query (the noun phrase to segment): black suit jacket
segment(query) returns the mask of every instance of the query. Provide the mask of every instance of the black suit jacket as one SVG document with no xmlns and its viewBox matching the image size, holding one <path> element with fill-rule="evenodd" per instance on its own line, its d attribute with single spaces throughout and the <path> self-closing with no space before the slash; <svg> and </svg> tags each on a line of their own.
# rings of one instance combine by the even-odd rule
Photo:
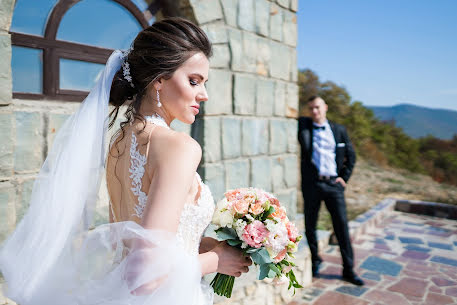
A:
<svg viewBox="0 0 457 305">
<path fill-rule="evenodd" d="M 312 182 L 317 180 L 318 174 L 318 170 L 312 161 L 313 141 L 313 121 L 308 117 L 299 117 L 298 139 L 301 147 L 301 163 L 302 185 Z M 338 176 L 343 178 L 347 182 L 349 179 L 356 161 L 356 155 L 351 142 L 347 134 L 345 127 L 343 126 L 329 121 L 329 124 L 332 130 L 335 140 L 336 146 L 335 151 L 336 149 L 335 156 Z"/>
</svg>

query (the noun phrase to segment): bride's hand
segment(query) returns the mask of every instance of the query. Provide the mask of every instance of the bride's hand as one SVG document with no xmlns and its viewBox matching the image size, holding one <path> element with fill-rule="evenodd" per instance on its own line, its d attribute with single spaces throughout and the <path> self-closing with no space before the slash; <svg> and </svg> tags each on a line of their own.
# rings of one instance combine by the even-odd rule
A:
<svg viewBox="0 0 457 305">
<path fill-rule="evenodd" d="M 218 256 L 218 263 L 217 272 L 223 274 L 239 277 L 242 273 L 250 271 L 248 267 L 253 263 L 250 258 L 245 256 L 242 251 L 231 246 L 230 246 L 225 242 L 220 242 L 213 250 Z"/>
</svg>

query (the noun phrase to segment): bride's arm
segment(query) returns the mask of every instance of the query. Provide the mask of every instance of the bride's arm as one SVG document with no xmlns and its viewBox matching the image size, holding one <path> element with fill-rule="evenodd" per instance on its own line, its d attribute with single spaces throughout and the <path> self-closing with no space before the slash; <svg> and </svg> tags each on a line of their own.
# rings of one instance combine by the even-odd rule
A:
<svg viewBox="0 0 457 305">
<path fill-rule="evenodd" d="M 153 162 L 154 173 L 151 182 L 148 194 L 148 199 L 142 222 L 143 227 L 149 229 L 161 230 L 176 233 L 179 223 L 180 216 L 187 196 L 194 180 L 197 167 L 200 161 L 202 152 L 198 143 L 186 134 L 176 133 L 171 136 L 166 134 L 160 135 L 154 139 L 154 155 L 154 159 L 148 161 Z M 205 253 L 199 254 L 199 259 L 201 267 L 201 271 L 203 275 L 215 272 L 219 272 L 231 275 L 238 276 L 243 272 L 247 272 L 250 261 L 242 256 L 242 252 L 231 247 L 224 243 L 220 243 Z"/>
<path fill-rule="evenodd" d="M 195 177 L 195 173 L 201 157 L 201 149 L 198 143 L 188 135 L 179 133 L 161 130 L 156 130 L 153 148 L 151 144 L 148 160 L 153 169 L 146 207 L 142 219 L 142 226 L 148 229 L 156 229 L 175 233 L 177 230 L 182 209 Z"/>
</svg>

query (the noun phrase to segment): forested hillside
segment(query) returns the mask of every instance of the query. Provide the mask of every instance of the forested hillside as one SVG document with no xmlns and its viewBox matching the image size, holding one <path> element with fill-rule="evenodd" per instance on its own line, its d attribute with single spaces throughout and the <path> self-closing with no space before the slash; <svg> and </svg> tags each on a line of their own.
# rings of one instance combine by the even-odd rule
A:
<svg viewBox="0 0 457 305">
<path fill-rule="evenodd" d="M 319 95 L 325 100 L 329 107 L 328 118 L 346 126 L 358 154 L 364 158 L 374 162 L 379 165 L 388 165 L 394 167 L 406 169 L 414 172 L 427 174 L 437 181 L 457 185 L 457 134 L 450 140 L 442 140 L 432 137 L 416 139 L 406 134 L 403 129 L 397 126 L 392 122 L 385 122 L 375 117 L 373 111 L 363 106 L 361 101 L 353 101 L 347 89 L 331 81 L 321 82 L 316 74 L 310 70 L 303 70 L 299 72 L 298 86 L 299 84 L 300 114 L 307 115 L 306 100 L 313 95 Z"/>
<path fill-rule="evenodd" d="M 407 134 L 414 138 L 419 138 L 431 135 L 437 138 L 449 140 L 452 139 L 457 132 L 457 111 L 442 109 L 436 109 L 407 104 L 401 104 L 387 107 L 371 106 L 367 107 L 372 110 L 377 118 L 383 121 L 393 121 L 397 126 L 402 128 L 405 132 Z"/>
</svg>

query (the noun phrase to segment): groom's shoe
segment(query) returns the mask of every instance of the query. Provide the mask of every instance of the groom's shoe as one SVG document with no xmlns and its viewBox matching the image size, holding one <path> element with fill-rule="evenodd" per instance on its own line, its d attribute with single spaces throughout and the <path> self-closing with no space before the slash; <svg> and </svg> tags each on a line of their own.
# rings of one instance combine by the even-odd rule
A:
<svg viewBox="0 0 457 305">
<path fill-rule="evenodd" d="M 343 280 L 358 286 L 362 286 L 364 285 L 364 281 L 351 270 L 352 271 L 346 272 L 343 271 L 343 272 L 342 276 Z"/>
</svg>

